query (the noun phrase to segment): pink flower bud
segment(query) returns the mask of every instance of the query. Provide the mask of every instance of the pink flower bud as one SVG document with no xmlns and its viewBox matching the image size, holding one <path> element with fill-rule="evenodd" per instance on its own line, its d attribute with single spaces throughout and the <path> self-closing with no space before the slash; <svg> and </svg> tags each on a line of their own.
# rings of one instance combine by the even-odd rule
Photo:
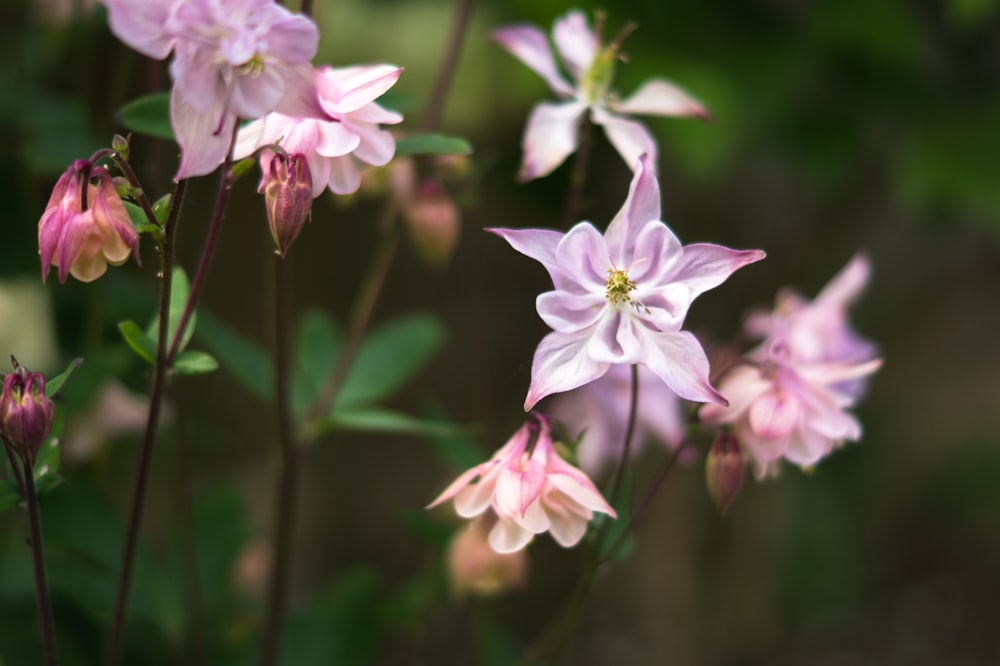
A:
<svg viewBox="0 0 1000 666">
<path fill-rule="evenodd" d="M 744 477 L 744 463 L 740 450 L 739 441 L 734 434 L 727 432 L 720 432 L 713 443 L 706 460 L 706 481 L 710 496 L 724 516 L 741 489 Z"/>
<path fill-rule="evenodd" d="M 268 176 L 264 188 L 269 226 L 280 256 L 284 257 L 288 249 L 298 236 L 310 212 L 313 199 L 311 173 L 304 154 L 296 154 L 286 157 L 277 153 L 270 161 Z"/>
<path fill-rule="evenodd" d="M 441 266 L 448 261 L 457 242 L 460 228 L 460 222 L 458 209 L 445 188 L 437 180 L 425 180 L 419 187 L 415 197 L 406 204 L 404 212 L 411 238 L 423 258 L 432 266 Z"/>
<path fill-rule="evenodd" d="M 490 511 L 478 516 L 456 533 L 448 547 L 447 567 L 452 589 L 456 596 L 471 594 L 486 596 L 498 594 L 513 587 L 520 587 L 524 583 L 527 563 L 525 551 L 521 550 L 504 554 L 498 553 L 489 545 L 488 536 L 497 521 L 497 516 Z"/>
<path fill-rule="evenodd" d="M 0 400 L 0 425 L 4 436 L 17 450 L 20 454 L 29 460 L 33 460 L 37 452 L 48 436 L 54 419 L 54 403 L 44 394 L 45 380 L 41 373 L 30 373 L 26 368 L 19 366 L 15 363 L 15 371 L 6 375 Z"/>
</svg>

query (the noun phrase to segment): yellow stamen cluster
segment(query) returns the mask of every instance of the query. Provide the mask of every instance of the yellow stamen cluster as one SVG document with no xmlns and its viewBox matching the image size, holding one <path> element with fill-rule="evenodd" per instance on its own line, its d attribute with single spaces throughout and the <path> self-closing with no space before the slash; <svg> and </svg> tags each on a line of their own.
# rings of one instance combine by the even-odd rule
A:
<svg viewBox="0 0 1000 666">
<path fill-rule="evenodd" d="M 618 269 L 608 269 L 608 277 L 606 281 L 606 299 L 613 304 L 622 303 L 630 303 L 632 299 L 628 294 L 637 288 L 636 283 L 630 279 L 626 271 Z"/>
</svg>

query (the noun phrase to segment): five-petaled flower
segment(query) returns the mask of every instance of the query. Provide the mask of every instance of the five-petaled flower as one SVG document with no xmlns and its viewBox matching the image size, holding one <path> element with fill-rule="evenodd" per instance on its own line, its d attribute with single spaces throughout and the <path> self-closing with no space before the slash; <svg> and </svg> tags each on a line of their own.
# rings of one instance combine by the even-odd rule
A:
<svg viewBox="0 0 1000 666">
<path fill-rule="evenodd" d="M 572 547 L 581 540 L 595 511 L 616 517 L 615 511 L 603 498 L 585 474 L 560 458 L 555 448 L 547 420 L 539 415 L 531 415 L 526 423 L 486 462 L 476 466 L 461 475 L 427 507 L 431 508 L 452 499 L 457 513 L 462 517 L 473 518 L 492 508 L 498 519 L 487 536 L 491 547 L 499 553 L 515 552 L 526 546 L 536 534 L 549 531 L 557 542 L 564 547 Z"/>
<path fill-rule="evenodd" d="M 272 0 L 102 0 L 108 8 L 111 30 L 127 45 L 152 58 L 162 59 L 175 52 L 170 70 L 174 83 L 171 96 L 171 120 L 175 136 L 182 149 L 181 163 L 175 179 L 210 174 L 226 158 L 237 119 L 256 119 L 276 109 L 302 110 L 305 93 L 300 89 L 308 80 L 309 64 L 318 47 L 319 31 L 308 17 L 296 15 Z"/>
<path fill-rule="evenodd" d="M 539 316 L 554 330 L 540 342 L 533 359 L 531 383 L 524 406 L 527 411 L 548 394 L 571 390 L 603 376 L 613 364 L 640 364 L 646 366 L 682 398 L 695 401 L 725 403 L 725 399 L 708 383 L 709 364 L 701 345 L 691 333 L 680 330 L 690 305 L 699 294 L 721 284 L 735 271 L 766 256 L 759 250 L 738 251 L 712 244 L 683 245 L 660 218 L 660 190 L 647 156 L 642 156 L 627 199 L 603 236 L 590 222 L 580 222 L 566 233 L 541 229 L 489 229 L 509 242 L 514 249 L 542 263 L 552 279 L 556 290 L 540 294 L 536 303 Z"/>
<path fill-rule="evenodd" d="M 290 154 L 303 154 L 308 162 L 313 184 L 313 197 L 319 196 L 327 187 L 336 194 L 348 194 L 357 191 L 361 183 L 360 170 L 367 165 L 382 166 L 388 163 L 395 154 L 395 140 L 390 132 L 380 128 L 379 124 L 395 124 L 402 121 L 401 115 L 380 106 L 374 101 L 396 83 L 403 68 L 385 64 L 339 68 L 325 66 L 315 70 L 312 81 L 312 111 L 301 116 L 272 113 L 240 129 L 234 151 L 236 158 L 248 156 L 256 150 L 271 144 L 278 144 Z M 266 150 L 261 153 L 260 161 L 263 174 L 268 174 L 273 152 Z"/>
<path fill-rule="evenodd" d="M 647 81 L 633 95 L 620 100 L 611 89 L 615 63 L 619 57 L 620 39 L 604 46 L 582 12 L 575 10 L 556 20 L 553 30 L 553 40 L 573 83 L 568 82 L 561 73 L 544 32 L 534 25 L 518 25 L 499 29 L 493 33 L 493 39 L 543 78 L 557 96 L 566 101 L 559 103 L 540 103 L 533 109 L 523 137 L 524 156 L 519 179 L 525 181 L 544 176 L 556 169 L 578 147 L 581 121 L 588 109 L 591 121 L 604 127 L 607 136 L 630 168 L 634 169 L 640 155 L 647 154 L 655 166 L 658 146 L 649 131 L 640 123 L 626 116 L 635 114 L 709 117 L 705 108 L 675 84 L 660 78 Z"/>
<path fill-rule="evenodd" d="M 52 265 L 57 267 L 59 281 L 63 283 L 70 274 L 82 282 L 93 281 L 105 273 L 108 264 L 121 265 L 132 253 L 138 262 L 138 235 L 106 169 L 93 166 L 88 160 L 76 160 L 58 180 L 39 223 L 38 234 L 43 283 Z"/>
</svg>

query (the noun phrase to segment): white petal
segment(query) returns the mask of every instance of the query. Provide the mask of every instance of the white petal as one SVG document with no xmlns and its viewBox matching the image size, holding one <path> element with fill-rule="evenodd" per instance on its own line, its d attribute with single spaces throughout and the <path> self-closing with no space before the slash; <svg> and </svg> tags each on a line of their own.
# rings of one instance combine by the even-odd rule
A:
<svg viewBox="0 0 1000 666">
<path fill-rule="evenodd" d="M 535 106 L 529 118 L 522 142 L 524 154 L 521 170 L 517 178 L 522 182 L 547 175 L 563 163 L 568 156 L 576 150 L 579 142 L 579 124 L 583 114 L 587 107 L 586 103 L 578 100 L 573 100 L 562 104 L 542 103 Z"/>
<path fill-rule="evenodd" d="M 642 346 L 642 363 L 661 379 L 667 386 L 681 397 L 696 402 L 712 402 L 725 404 L 725 399 L 710 384 L 708 378 L 709 366 L 707 358 L 700 344 L 692 334 L 686 331 L 674 332 L 660 332 L 650 331 L 642 327 L 636 327 Z"/>
<path fill-rule="evenodd" d="M 644 83 L 638 90 L 629 97 L 613 105 L 614 111 L 627 114 L 670 116 L 699 116 L 707 119 L 710 117 L 704 106 L 697 101 L 676 85 L 664 79 L 654 79 Z"/>
<path fill-rule="evenodd" d="M 593 31 L 588 24 L 585 14 L 579 10 L 572 10 L 555 22 L 553 30 L 553 37 L 558 51 L 573 78 L 579 80 L 582 76 L 592 65 L 599 46 L 598 41 Z"/>
<path fill-rule="evenodd" d="M 658 158 L 658 151 L 656 141 L 642 123 L 609 113 L 600 108 L 594 108 L 591 118 L 595 123 L 603 126 L 609 139 L 630 169 L 634 170 L 638 168 L 640 156 L 644 154 L 648 156 L 651 167 L 655 169 Z"/>
<path fill-rule="evenodd" d="M 615 306 L 606 308 L 604 315 L 591 330 L 587 351 L 591 358 L 596 361 L 612 364 L 631 364 L 639 362 L 642 357 L 642 344 L 636 335 L 635 326 L 635 320 L 629 312 Z"/>
<path fill-rule="evenodd" d="M 587 353 L 588 331 L 576 334 L 550 333 L 540 343 L 533 358 L 531 385 L 525 401 L 525 411 L 529 411 L 538 401 L 548 395 L 573 389 L 599 378 L 608 370 L 609 364 L 594 361 Z"/>
<path fill-rule="evenodd" d="M 602 295 L 589 293 L 581 294 L 574 294 L 564 291 L 552 291 L 540 294 L 536 300 L 536 307 L 539 315 L 546 324 L 556 331 L 567 333 L 573 333 L 592 326 L 602 314 L 607 302 Z"/>
<path fill-rule="evenodd" d="M 660 219 L 661 209 L 660 191 L 656 176 L 655 161 L 651 162 L 647 154 L 638 157 L 638 163 L 632 166 L 636 171 L 631 182 L 629 192 L 625 202 L 609 225 L 605 235 L 605 239 L 616 267 L 622 270 L 630 270 L 633 262 L 644 257 L 637 256 L 636 240 L 640 230 L 651 221 Z"/>
<path fill-rule="evenodd" d="M 533 537 L 533 533 L 521 527 L 511 519 L 505 518 L 500 518 L 489 534 L 488 540 L 494 551 L 503 554 L 515 552 L 525 547 Z"/>
<path fill-rule="evenodd" d="M 529 25 L 519 25 L 496 30 L 491 37 L 509 52 L 542 77 L 548 84 L 553 91 L 562 96 L 572 96 L 575 90 L 562 76 L 559 72 L 545 33 L 535 26 Z"/>
<path fill-rule="evenodd" d="M 702 293 L 719 285 L 738 269 L 761 260 L 767 255 L 761 250 L 735 250 L 714 244 L 700 243 L 683 246 L 683 259 L 679 263 L 676 272 L 669 278 L 673 281 L 685 284 L 691 291 L 692 300 Z"/>
</svg>

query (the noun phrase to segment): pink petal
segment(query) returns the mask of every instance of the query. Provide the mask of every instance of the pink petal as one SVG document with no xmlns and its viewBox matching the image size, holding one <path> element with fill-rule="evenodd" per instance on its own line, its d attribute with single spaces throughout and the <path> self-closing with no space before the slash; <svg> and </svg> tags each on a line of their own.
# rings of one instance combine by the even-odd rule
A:
<svg viewBox="0 0 1000 666">
<path fill-rule="evenodd" d="M 552 279 L 558 289 L 578 293 L 604 294 L 609 271 L 612 267 L 612 257 L 604 236 L 589 222 L 580 222 L 572 227 L 561 239 L 556 249 L 556 259 L 560 270 L 559 279 Z"/>
<path fill-rule="evenodd" d="M 255 119 L 273 111 L 282 98 L 284 91 L 284 82 L 278 68 L 271 66 L 267 66 L 257 75 L 236 75 L 235 83 L 229 105 L 229 110 L 240 118 L 247 119 Z"/>
<path fill-rule="evenodd" d="M 643 345 L 635 330 L 635 319 L 619 306 L 606 308 L 602 317 L 590 331 L 590 338 L 587 345 L 587 353 L 594 361 L 612 364 L 631 364 L 639 362 L 642 357 Z"/>
<path fill-rule="evenodd" d="M 170 3 L 145 0 L 103 0 L 109 11 L 109 22 L 112 32 L 125 44 L 151 58 L 161 61 L 168 55 L 174 44 L 174 36 L 165 29 L 171 7 Z"/>
<path fill-rule="evenodd" d="M 573 333 L 592 326 L 603 313 L 606 303 L 604 297 L 600 294 L 587 293 L 581 294 L 574 294 L 564 291 L 550 291 L 539 295 L 536 300 L 536 307 L 539 315 L 545 323 L 555 331 L 566 333 Z"/>
<path fill-rule="evenodd" d="M 560 491 L 569 499 L 590 511 L 595 511 L 607 514 L 613 518 L 618 518 L 615 510 L 608 504 L 589 478 L 583 472 L 560 460 L 556 468 L 549 473 L 549 483 Z M 574 512 L 579 513 L 578 508 Z M 552 498 L 552 494 L 547 497 Z"/>
<path fill-rule="evenodd" d="M 315 127 L 315 143 L 312 149 L 319 155 L 325 157 L 336 157 L 348 154 L 357 149 L 361 142 L 361 137 L 349 130 L 343 123 L 334 121 L 327 122 L 323 121 L 313 121 L 309 123 Z M 308 154 L 307 150 L 300 150 L 304 153 Z"/>
<path fill-rule="evenodd" d="M 710 384 L 708 379 L 709 365 L 703 349 L 695 337 L 687 331 L 671 332 L 650 331 L 642 327 L 637 327 L 642 345 L 642 363 L 662 380 L 668 387 L 682 398 L 698 402 L 710 402 L 726 404 L 726 400 Z"/>
<path fill-rule="evenodd" d="M 365 105 L 372 102 L 394 85 L 402 72 L 402 68 L 386 64 L 337 68 L 326 66 L 316 69 L 316 85 L 319 95 L 319 103 L 326 112 L 332 115 L 345 114 L 359 109 Z"/>
<path fill-rule="evenodd" d="M 729 423 L 735 421 L 763 392 L 773 389 L 773 382 L 762 377 L 760 371 L 756 366 L 746 365 L 739 365 L 730 370 L 721 381 L 719 391 L 728 401 L 728 406 L 724 404 L 706 404 L 699 410 L 699 416 L 702 421 L 709 424 Z"/>
<path fill-rule="evenodd" d="M 193 110 L 175 85 L 171 98 L 171 120 L 176 139 L 182 149 L 181 162 L 175 180 L 210 174 L 224 161 L 231 140 L 236 119 L 235 115 L 227 113 L 221 131 L 216 132 L 224 107 L 223 100 L 216 100 L 217 104 L 204 113 Z"/>
<path fill-rule="evenodd" d="M 585 535 L 588 521 L 585 517 L 569 512 L 561 513 L 553 512 L 549 514 L 550 522 L 549 531 L 555 541 L 565 548 L 570 548 L 576 545 Z"/>
<path fill-rule="evenodd" d="M 361 140 L 353 155 L 361 161 L 374 166 L 383 166 L 391 160 L 395 153 L 395 139 L 389 131 L 381 130 L 375 125 L 369 126 L 352 126 L 351 130 L 358 134 Z"/>
<path fill-rule="evenodd" d="M 586 71 L 591 67 L 599 46 L 596 36 L 588 24 L 586 16 L 582 11 L 576 10 L 569 12 L 555 22 L 553 30 L 553 37 L 558 51 L 573 78 L 579 80 Z"/>
<path fill-rule="evenodd" d="M 815 300 L 815 304 L 823 303 L 825 307 L 835 306 L 844 308 L 853 303 L 865 288 L 870 278 L 871 270 L 871 265 L 866 255 L 858 254 L 825 286 Z"/>
<path fill-rule="evenodd" d="M 489 533 L 488 540 L 494 551 L 503 554 L 510 553 L 523 549 L 533 538 L 533 533 L 521 527 L 511 519 L 501 517 Z"/>
<path fill-rule="evenodd" d="M 361 181 L 361 177 L 360 172 L 353 158 L 349 155 L 327 159 L 330 166 L 330 175 L 328 183 L 330 190 L 336 194 L 350 194 L 357 191 L 360 187 Z"/>
<path fill-rule="evenodd" d="M 637 91 L 627 98 L 613 105 L 613 110 L 621 113 L 630 114 L 669 116 L 698 116 L 709 120 L 710 115 L 702 105 L 673 83 L 662 79 L 654 79 L 644 83 Z"/>
<path fill-rule="evenodd" d="M 623 270 L 630 270 L 632 261 L 643 258 L 635 255 L 637 251 L 635 245 L 639 232 L 648 222 L 660 219 L 661 203 L 659 186 L 656 178 L 655 163 L 651 161 L 649 155 L 637 156 L 637 164 L 629 164 L 635 171 L 626 200 L 607 228 L 605 239 L 617 268 Z"/>
<path fill-rule="evenodd" d="M 542 77 L 554 92 L 565 97 L 574 95 L 574 89 L 560 74 L 546 36 L 538 27 L 530 25 L 519 25 L 496 30 L 492 35 L 492 39 Z"/>
<path fill-rule="evenodd" d="M 403 122 L 403 117 L 400 113 L 386 109 L 374 102 L 372 102 L 346 115 L 346 120 L 352 123 L 389 124 L 397 124 Z"/>
<path fill-rule="evenodd" d="M 316 54 L 319 42 L 319 31 L 317 27 L 308 17 L 301 15 L 294 15 L 286 9 L 277 4 L 271 4 L 272 12 L 284 14 L 287 18 L 277 20 L 272 23 L 266 37 L 266 51 L 267 55 L 289 65 L 308 64 Z"/>
<path fill-rule="evenodd" d="M 284 92 L 274 111 L 293 118 L 315 118 L 328 120 L 329 117 L 319 104 L 314 69 L 309 63 L 283 68 Z"/>
<path fill-rule="evenodd" d="M 609 369 L 609 364 L 594 361 L 587 353 L 587 344 L 589 337 L 586 332 L 579 334 L 566 334 L 554 332 L 543 338 L 535 352 L 532 365 L 532 380 L 525 402 L 525 411 L 529 411 L 538 401 L 550 394 L 566 391 L 579 387 L 602 376 Z"/>
<path fill-rule="evenodd" d="M 513 249 L 541 263 L 555 283 L 556 276 L 561 274 L 556 257 L 556 249 L 565 234 L 548 229 L 524 229 L 488 228 L 484 230 L 499 236 L 508 242 Z"/>
<path fill-rule="evenodd" d="M 630 169 L 637 170 L 640 156 L 644 154 L 648 156 L 651 167 L 655 168 L 658 157 L 657 145 L 655 140 L 642 123 L 609 113 L 600 108 L 594 108 L 591 117 L 593 122 L 603 126 L 608 138 Z"/>
<path fill-rule="evenodd" d="M 478 476 L 484 473 L 496 465 L 496 461 L 489 461 L 489 462 L 478 465 L 464 472 L 449 485 L 438 497 L 424 508 L 430 509 L 435 507 L 442 503 L 451 499 L 467 486 Z"/>
<path fill-rule="evenodd" d="M 770 391 L 759 396 L 750 406 L 748 416 L 751 428 L 761 437 L 767 439 L 772 439 L 789 435 L 799 422 L 801 411 L 800 403 L 794 396 L 782 391 Z"/>
<path fill-rule="evenodd" d="M 511 467 L 503 467 L 498 474 L 494 496 L 494 503 L 499 513 L 514 517 L 523 517 L 529 506 L 536 501 L 544 486 L 545 480 L 545 470 L 543 466 L 533 459 L 521 470 Z"/>
<path fill-rule="evenodd" d="M 683 257 L 677 270 L 671 277 L 672 281 L 685 284 L 691 291 L 692 300 L 702 293 L 721 284 L 734 272 L 744 266 L 761 260 L 767 255 L 761 250 L 734 250 L 714 244 L 701 243 L 686 245 L 683 249 Z"/>
<path fill-rule="evenodd" d="M 630 240 L 632 244 L 628 247 L 625 261 L 630 262 L 623 267 L 628 269 L 630 277 L 636 282 L 639 289 L 649 288 L 654 289 L 668 283 L 668 276 L 672 275 L 683 258 L 684 252 L 680 241 L 668 226 L 655 218 L 646 222 L 637 224 L 633 229 L 637 231 Z"/>
<path fill-rule="evenodd" d="M 576 150 L 579 142 L 579 123 L 587 106 L 584 102 L 573 100 L 562 104 L 540 103 L 534 107 L 528 121 L 522 143 L 524 154 L 518 180 L 522 182 L 547 175 L 563 163 L 568 156 Z"/>
</svg>

